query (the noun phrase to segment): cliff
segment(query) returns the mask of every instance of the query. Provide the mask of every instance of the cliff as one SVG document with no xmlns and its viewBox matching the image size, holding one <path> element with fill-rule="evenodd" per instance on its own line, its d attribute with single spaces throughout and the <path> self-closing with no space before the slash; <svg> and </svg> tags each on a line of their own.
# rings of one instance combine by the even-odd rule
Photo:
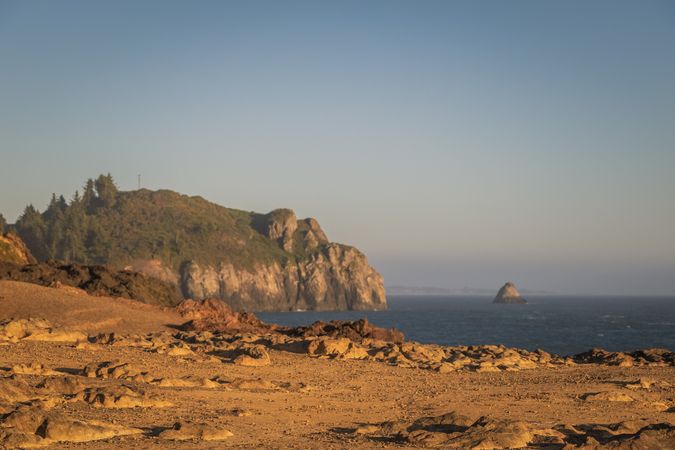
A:
<svg viewBox="0 0 675 450">
<path fill-rule="evenodd" d="M 0 234 L 0 263 L 7 263 L 19 265 L 34 263 L 35 259 L 30 252 L 22 240 L 17 236 L 11 233 Z"/>
<path fill-rule="evenodd" d="M 277 263 L 260 263 L 247 270 L 238 269 L 231 263 L 221 264 L 217 267 L 202 265 L 194 261 L 187 262 L 181 271 L 181 287 L 185 297 L 199 299 L 214 297 L 222 298 L 235 309 L 258 311 L 291 310 L 374 310 L 387 308 L 382 277 L 369 265 L 364 255 L 355 248 L 337 244 L 326 244 L 320 251 L 312 253 L 305 259 L 284 265 Z"/>
<path fill-rule="evenodd" d="M 111 177 L 101 177 L 95 181 L 89 181 L 82 196 L 76 195 L 70 203 L 54 195 L 48 207 L 42 214 L 30 205 L 13 227 L 40 261 L 55 259 L 81 264 L 105 264 L 114 268 L 141 272 L 177 285 L 185 297 L 198 300 L 215 297 L 224 300 L 236 310 L 261 311 L 312 310 L 375 310 L 387 308 L 382 276 L 370 266 L 365 255 L 354 247 L 330 242 L 315 218 L 299 219 L 291 209 L 279 209 L 263 214 L 222 207 L 199 197 L 190 197 L 166 190 L 118 191 Z"/>
<path fill-rule="evenodd" d="M 515 286 L 512 282 L 507 282 L 498 292 L 493 302 L 493 303 L 508 304 L 523 304 L 527 303 L 525 299 L 523 299 Z"/>
</svg>

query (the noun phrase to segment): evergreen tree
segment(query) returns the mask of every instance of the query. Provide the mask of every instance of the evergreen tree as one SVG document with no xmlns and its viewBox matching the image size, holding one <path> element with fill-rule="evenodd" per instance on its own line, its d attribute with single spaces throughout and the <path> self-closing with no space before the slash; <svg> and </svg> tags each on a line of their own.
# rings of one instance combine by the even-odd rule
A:
<svg viewBox="0 0 675 450">
<path fill-rule="evenodd" d="M 43 212 L 43 217 L 46 222 L 50 222 L 60 209 L 57 198 L 55 193 L 52 193 L 51 199 L 44 213 Z"/>
<path fill-rule="evenodd" d="M 26 244 L 35 257 L 40 260 L 45 260 L 48 256 L 48 252 L 45 244 L 46 230 L 46 225 L 42 215 L 32 205 L 28 205 L 24 210 L 23 214 L 19 218 L 16 223 L 16 231 Z"/>
<path fill-rule="evenodd" d="M 4 233 L 7 224 L 6 220 L 2 214 L 0 214 L 0 234 Z"/>
<path fill-rule="evenodd" d="M 107 174 L 108 175 L 100 175 L 95 182 L 95 187 L 97 195 L 98 205 L 105 208 L 110 208 L 114 206 L 117 197 L 118 189 L 111 175 Z"/>
<path fill-rule="evenodd" d="M 60 206 L 57 202 L 56 210 L 52 212 L 49 218 L 46 222 L 47 227 L 46 230 L 46 238 L 45 240 L 47 253 L 46 258 L 49 259 L 60 259 L 59 250 L 62 245 L 62 239 L 64 238 L 65 214 L 60 208 Z"/>
<path fill-rule="evenodd" d="M 66 200 L 63 195 L 60 195 L 57 201 L 57 207 L 58 207 L 60 211 L 64 212 L 68 207 L 68 204 Z"/>
<path fill-rule="evenodd" d="M 86 183 L 83 190 L 82 202 L 84 207 L 86 211 L 91 211 L 95 204 L 96 197 L 95 188 L 95 184 L 93 179 L 89 178 Z"/>
<path fill-rule="evenodd" d="M 64 214 L 63 237 L 57 249 L 57 258 L 82 263 L 87 263 L 88 259 L 85 245 L 87 216 L 83 203 L 77 191 Z"/>
<path fill-rule="evenodd" d="M 87 252 L 89 256 L 88 261 L 89 263 L 104 264 L 108 261 L 112 244 L 110 236 L 97 221 L 92 221 L 89 226 L 84 243 Z"/>
</svg>

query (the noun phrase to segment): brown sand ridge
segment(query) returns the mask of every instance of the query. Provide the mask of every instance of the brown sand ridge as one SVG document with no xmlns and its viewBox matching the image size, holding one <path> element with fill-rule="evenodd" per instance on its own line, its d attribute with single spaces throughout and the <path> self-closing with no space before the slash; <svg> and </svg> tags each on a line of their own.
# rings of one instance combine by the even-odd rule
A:
<svg viewBox="0 0 675 450">
<path fill-rule="evenodd" d="M 178 313 L 171 309 L 154 306 L 123 298 L 89 296 L 83 291 L 66 285 L 55 289 L 27 283 L 0 280 L 0 319 L 13 318 L 19 319 L 40 318 L 88 333 L 112 332 L 123 333 L 144 333 L 169 329 L 166 325 L 179 324 L 185 322 Z"/>
<path fill-rule="evenodd" d="M 383 330 L 364 322 L 322 324 L 294 329 L 264 325 L 251 315 L 235 315 L 218 304 L 188 304 L 179 312 L 117 298 L 92 297 L 82 292 L 0 281 L 0 448 L 183 448 L 187 449 L 248 448 L 607 448 L 644 449 L 675 448 L 675 353 L 657 349 L 626 353 L 607 352 L 597 349 L 572 357 L 494 346 L 437 346 L 405 341 L 392 330 Z"/>
</svg>

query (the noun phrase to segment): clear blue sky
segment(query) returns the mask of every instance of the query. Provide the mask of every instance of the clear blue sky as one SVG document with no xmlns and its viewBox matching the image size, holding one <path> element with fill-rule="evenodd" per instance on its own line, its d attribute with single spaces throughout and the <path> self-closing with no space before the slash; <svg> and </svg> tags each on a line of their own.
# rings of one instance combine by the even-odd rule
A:
<svg viewBox="0 0 675 450">
<path fill-rule="evenodd" d="M 263 212 L 282 206 L 319 219 L 332 240 L 358 245 L 390 284 L 495 287 L 510 278 L 522 287 L 569 293 L 675 294 L 675 1 L 466 1 L 342 1 L 338 2 L 252 1 L 0 1 L 0 211 L 12 222 L 28 202 L 43 208 L 52 192 L 70 195 L 89 177 L 110 171 L 123 189 L 133 189 L 141 172 L 144 186 L 197 194 L 223 205 Z"/>
</svg>

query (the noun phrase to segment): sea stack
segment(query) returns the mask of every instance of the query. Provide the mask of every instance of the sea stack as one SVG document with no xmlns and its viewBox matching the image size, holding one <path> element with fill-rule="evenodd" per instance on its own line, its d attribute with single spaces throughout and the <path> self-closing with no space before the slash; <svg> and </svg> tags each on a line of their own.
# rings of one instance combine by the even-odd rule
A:
<svg viewBox="0 0 675 450">
<path fill-rule="evenodd" d="M 498 292 L 493 302 L 493 303 L 506 304 L 523 304 L 528 303 L 520 295 L 520 294 L 515 286 L 512 282 L 507 282 Z"/>
</svg>

